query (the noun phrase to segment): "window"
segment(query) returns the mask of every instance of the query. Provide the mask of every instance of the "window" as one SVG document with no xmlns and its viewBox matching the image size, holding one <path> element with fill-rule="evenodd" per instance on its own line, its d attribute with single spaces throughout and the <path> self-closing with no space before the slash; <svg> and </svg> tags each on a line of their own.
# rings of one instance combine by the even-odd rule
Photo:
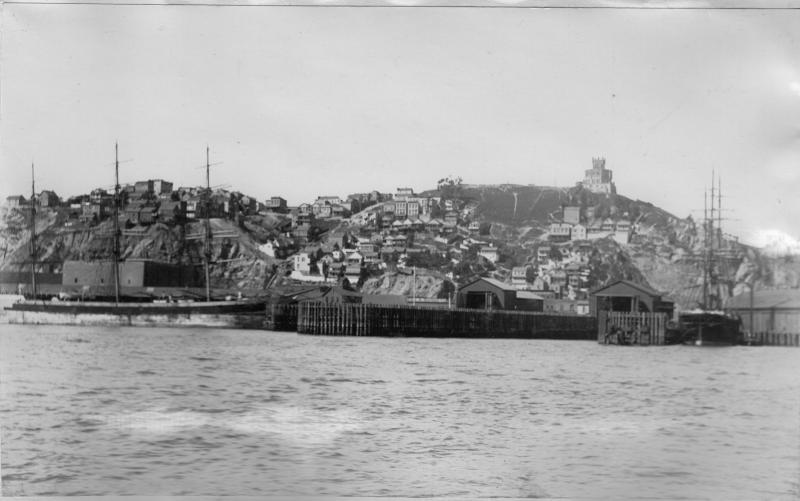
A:
<svg viewBox="0 0 800 501">
<path fill-rule="evenodd" d="M 78 279 L 76 276 L 74 279 L 74 283 L 78 283 Z"/>
</svg>

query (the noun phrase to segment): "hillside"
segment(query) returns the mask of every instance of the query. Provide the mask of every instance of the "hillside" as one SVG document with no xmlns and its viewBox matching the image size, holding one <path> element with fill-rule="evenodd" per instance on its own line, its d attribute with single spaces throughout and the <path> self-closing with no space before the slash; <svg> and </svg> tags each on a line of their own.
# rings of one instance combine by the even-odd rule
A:
<svg viewBox="0 0 800 501">
<path fill-rule="evenodd" d="M 113 224 L 109 219 L 93 227 L 70 220 L 63 211 L 40 211 L 36 220 L 37 242 L 37 271 L 59 273 L 64 260 L 106 261 L 113 259 Z M 214 264 L 211 268 L 212 287 L 225 288 L 261 288 L 271 276 L 276 260 L 265 255 L 258 250 L 257 232 L 235 225 L 231 220 L 211 219 L 212 234 L 223 236 L 211 240 L 211 259 Z M 143 258 L 173 263 L 200 266 L 203 262 L 203 241 L 196 236 L 203 234 L 203 224 L 196 222 L 183 225 L 169 225 L 160 223 L 129 228 L 123 231 L 120 241 L 121 259 Z M 0 271 L 30 270 L 29 244 L 30 234 L 28 219 L 19 212 L 3 209 L 0 215 L 0 245 L 3 253 L 0 262 Z M 257 227 L 261 233 L 269 234 L 269 230 L 263 225 Z"/>
<path fill-rule="evenodd" d="M 358 281 L 363 292 L 437 298 L 447 297 L 458 283 L 464 283 L 479 275 L 509 281 L 513 267 L 529 265 L 538 270 L 537 249 L 549 247 L 547 274 L 555 276 L 569 263 L 579 263 L 584 272 L 581 284 L 582 293 L 617 279 L 628 279 L 663 291 L 682 307 L 695 307 L 702 294 L 703 229 L 689 218 L 683 220 L 649 203 L 619 195 L 595 194 L 579 187 L 560 188 L 514 185 L 483 186 L 458 184 L 418 195 L 432 197 L 439 205 L 432 208 L 437 217 L 443 217 L 445 202 L 458 217 L 458 228 L 446 235 L 423 231 L 409 233 L 409 255 L 389 257 L 379 265 L 365 266 Z M 293 253 L 306 250 L 316 260 L 333 251 L 332 230 L 349 233 L 351 247 L 357 238 L 367 239 L 395 234 L 397 230 L 377 229 L 367 208 L 351 219 L 317 219 L 308 229 L 309 242 L 287 237 L 287 224 L 295 231 L 294 218 L 269 212 L 212 219 L 212 287 L 261 289 L 271 283 L 288 283 Z M 64 260 L 108 260 L 112 258 L 113 225 L 108 218 L 95 225 L 80 222 L 66 209 L 40 211 L 36 218 L 38 271 L 58 273 Z M 758 288 L 800 287 L 800 261 L 791 256 L 771 257 L 734 241 L 723 241 L 724 256 L 718 269 L 720 298 L 746 291 L 750 282 Z M 191 222 L 183 224 L 157 222 L 149 225 L 125 225 L 121 241 L 122 259 L 143 258 L 195 266 L 203 265 L 202 222 Z M 0 213 L 0 271 L 21 271 L 29 269 L 29 217 L 24 211 L 1 208 Z M 552 242 L 548 236 L 551 223 L 562 222 L 564 205 L 580 207 L 581 224 L 595 228 L 606 221 L 622 221 L 631 226 L 631 238 L 621 242 L 609 237 L 582 241 Z M 280 240 L 285 246 L 279 258 L 271 257 L 260 250 L 263 244 Z M 488 261 L 478 254 L 482 245 L 497 249 L 497 261 Z M 468 223 L 479 223 L 480 234 L 467 230 Z M 413 267 L 417 269 L 416 283 L 408 271 Z"/>
</svg>

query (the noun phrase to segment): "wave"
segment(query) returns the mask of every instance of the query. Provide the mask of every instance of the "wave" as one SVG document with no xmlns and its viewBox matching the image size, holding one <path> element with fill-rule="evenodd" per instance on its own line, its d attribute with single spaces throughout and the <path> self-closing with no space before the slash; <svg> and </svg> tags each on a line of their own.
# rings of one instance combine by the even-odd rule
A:
<svg viewBox="0 0 800 501">
<path fill-rule="evenodd" d="M 319 410 L 296 406 L 272 405 L 261 405 L 248 411 L 235 414 L 217 409 L 182 410 L 177 411 L 160 408 L 151 410 L 106 416 L 85 416 L 81 419 L 90 423 L 101 423 L 118 431 L 153 434 L 170 434 L 207 427 L 225 430 L 232 435 L 273 435 L 296 444 L 316 445 L 330 443 L 346 432 L 359 431 L 362 427 L 361 421 L 354 412 L 343 410 Z"/>
</svg>

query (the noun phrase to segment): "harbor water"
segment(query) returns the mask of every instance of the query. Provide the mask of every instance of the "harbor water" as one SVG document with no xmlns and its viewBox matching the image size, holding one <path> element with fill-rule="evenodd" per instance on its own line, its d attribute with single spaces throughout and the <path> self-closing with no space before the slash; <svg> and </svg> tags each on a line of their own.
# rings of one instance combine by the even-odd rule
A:
<svg viewBox="0 0 800 501">
<path fill-rule="evenodd" d="M 1 325 L 0 330 L 0 449 L 3 495 L 224 495 L 476 497 L 795 499 L 800 491 L 800 349 L 760 347 L 699 348 L 682 346 L 625 348 L 584 341 L 313 337 L 287 333 L 206 329 L 158 329 Z"/>
</svg>

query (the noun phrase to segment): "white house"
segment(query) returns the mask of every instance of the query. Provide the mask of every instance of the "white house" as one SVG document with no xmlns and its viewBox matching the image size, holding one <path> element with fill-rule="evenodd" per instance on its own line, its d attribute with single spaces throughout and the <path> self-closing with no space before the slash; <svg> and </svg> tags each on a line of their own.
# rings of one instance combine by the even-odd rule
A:
<svg viewBox="0 0 800 501">
<path fill-rule="evenodd" d="M 479 256 L 483 257 L 492 263 L 496 263 L 498 261 L 499 257 L 498 253 L 498 249 L 491 245 L 481 247 L 478 253 Z"/>
<path fill-rule="evenodd" d="M 310 274 L 310 266 L 311 262 L 309 254 L 304 252 L 302 252 L 293 256 L 293 260 L 294 270 L 303 274 Z"/>
<path fill-rule="evenodd" d="M 587 237 L 587 231 L 586 227 L 580 224 L 577 224 L 572 227 L 571 236 L 571 240 L 585 240 Z"/>
</svg>

